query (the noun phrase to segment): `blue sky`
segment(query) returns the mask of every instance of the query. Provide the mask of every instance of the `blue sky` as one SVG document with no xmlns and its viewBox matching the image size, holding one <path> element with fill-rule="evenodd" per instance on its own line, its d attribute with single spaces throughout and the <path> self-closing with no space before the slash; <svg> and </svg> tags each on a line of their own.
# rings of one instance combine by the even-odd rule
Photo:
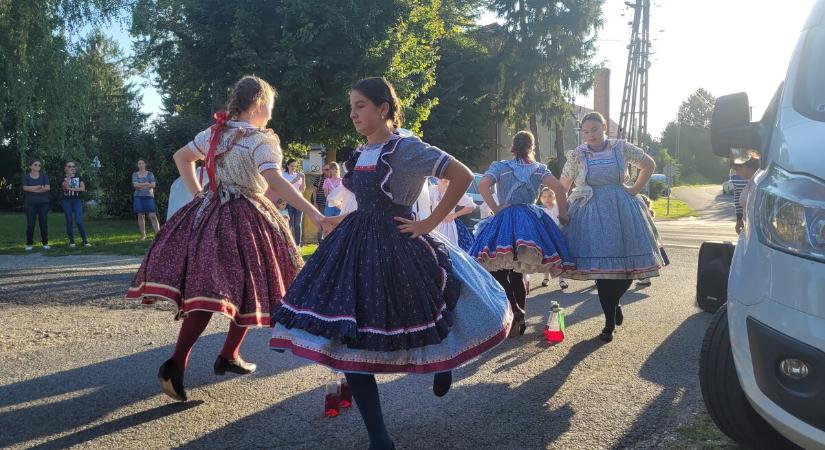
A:
<svg viewBox="0 0 825 450">
<path fill-rule="evenodd" d="M 705 88 L 716 96 L 743 91 L 749 94 L 755 118 L 759 117 L 783 78 L 799 32 L 815 0 L 785 0 L 781 7 L 764 0 L 702 0 L 680 1 L 655 0 L 651 16 L 654 55 L 650 71 L 649 102 L 649 130 L 657 138 L 668 122 L 674 119 L 681 103 L 698 88 Z M 623 0 L 606 0 L 604 5 L 605 27 L 600 31 L 599 49 L 596 61 L 611 69 L 611 116 L 617 119 L 620 107 L 630 29 L 628 22 L 633 19 Z M 161 109 L 161 98 L 148 79 L 140 77 L 131 80 L 139 85 L 143 98 L 142 111 L 156 115 Z M 109 32 L 127 53 L 131 53 L 131 40 L 127 30 L 116 24 Z M 592 97 L 586 95 L 578 97 L 576 103 L 592 108 Z M 496 16 L 485 14 L 478 21 L 483 24 L 493 22 Z"/>
</svg>

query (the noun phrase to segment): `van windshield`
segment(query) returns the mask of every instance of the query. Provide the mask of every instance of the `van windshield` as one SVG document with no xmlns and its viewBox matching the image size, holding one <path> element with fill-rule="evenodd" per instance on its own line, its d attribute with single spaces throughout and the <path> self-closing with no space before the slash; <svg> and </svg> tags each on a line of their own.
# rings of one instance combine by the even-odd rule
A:
<svg viewBox="0 0 825 450">
<path fill-rule="evenodd" d="M 802 50 L 793 103 L 795 109 L 805 116 L 814 120 L 825 122 L 825 72 L 825 24 L 821 24 L 808 32 Z"/>
</svg>

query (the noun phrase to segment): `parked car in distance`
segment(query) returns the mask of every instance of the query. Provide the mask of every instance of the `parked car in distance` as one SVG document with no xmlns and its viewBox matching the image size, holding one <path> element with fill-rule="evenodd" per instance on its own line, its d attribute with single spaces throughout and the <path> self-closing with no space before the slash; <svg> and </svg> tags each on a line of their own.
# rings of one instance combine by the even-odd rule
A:
<svg viewBox="0 0 825 450">
<path fill-rule="evenodd" d="M 670 182 L 668 178 L 665 174 L 655 173 L 650 176 L 650 181 L 654 181 L 662 183 L 665 186 L 662 191 L 661 196 L 666 197 L 670 195 Z M 650 193 L 649 187 L 649 183 L 647 191 L 649 195 L 649 191 Z"/>
<path fill-rule="evenodd" d="M 726 180 L 726 181 L 722 183 L 722 191 L 724 195 L 733 195 L 734 191 L 734 189 L 733 182 L 730 180 Z"/>
</svg>

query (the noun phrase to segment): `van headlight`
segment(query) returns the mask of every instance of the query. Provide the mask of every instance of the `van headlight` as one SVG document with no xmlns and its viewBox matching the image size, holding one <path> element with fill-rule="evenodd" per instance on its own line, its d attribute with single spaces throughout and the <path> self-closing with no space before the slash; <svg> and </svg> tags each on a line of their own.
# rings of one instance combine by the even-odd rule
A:
<svg viewBox="0 0 825 450">
<path fill-rule="evenodd" d="M 761 242 L 781 251 L 820 261 L 825 262 L 825 183 L 808 176 L 790 173 L 773 164 L 767 175 L 760 183 L 755 193 L 754 224 Z"/>
</svg>

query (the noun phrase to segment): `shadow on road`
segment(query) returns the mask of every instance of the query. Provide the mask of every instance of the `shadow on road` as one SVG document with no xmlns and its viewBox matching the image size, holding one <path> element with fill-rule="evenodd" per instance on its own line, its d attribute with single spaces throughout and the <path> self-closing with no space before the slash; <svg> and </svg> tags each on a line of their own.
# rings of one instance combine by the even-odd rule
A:
<svg viewBox="0 0 825 450">
<path fill-rule="evenodd" d="M 538 327 L 533 325 L 531 332 L 541 332 L 549 315 L 551 301 L 557 301 L 565 310 L 565 322 L 568 327 L 595 317 L 602 316 L 603 312 L 599 302 L 595 284 L 575 291 L 563 291 L 555 290 L 528 298 L 526 306 L 528 320 L 537 316 L 542 318 Z M 651 297 L 644 290 L 632 286 L 622 298 L 621 305 L 628 305 Z"/>
<path fill-rule="evenodd" d="M 51 436 L 87 426 L 122 408 L 162 394 L 157 379 L 157 369 L 172 353 L 173 345 L 150 350 L 24 381 L 0 386 L 0 447 L 4 448 L 31 440 Z M 171 403 L 97 425 L 45 443 L 40 448 L 64 448 L 195 407 L 200 403 L 183 404 Z M 225 338 L 224 332 L 201 336 L 195 347 L 186 376 L 186 387 L 191 390 L 203 386 L 229 381 L 232 377 L 216 377 L 211 370 L 212 359 L 219 351 Z M 259 371 L 249 376 L 254 379 L 293 369 L 305 364 L 299 359 L 273 359 L 267 349 L 266 357 L 258 361 Z M 270 332 L 265 330 L 251 334 L 244 348 L 263 347 Z"/>
<path fill-rule="evenodd" d="M 642 413 L 638 414 L 636 422 L 628 428 L 628 432 L 620 439 L 615 448 L 637 447 L 640 442 L 649 439 L 662 429 L 674 429 L 683 424 L 684 418 L 695 411 L 703 409 L 698 378 L 699 356 L 702 340 L 712 315 L 700 312 L 688 317 L 650 356 L 640 370 L 641 378 L 662 386 L 662 391 L 647 407 Z M 650 417 L 657 417 L 657 421 L 644 420 Z"/>
<path fill-rule="evenodd" d="M 557 365 L 515 387 L 502 383 L 475 384 L 467 387 L 456 385 L 445 398 L 436 398 L 431 391 L 431 376 L 417 375 L 402 376 L 388 382 L 379 382 L 383 410 L 389 430 L 399 448 L 458 448 L 497 449 L 502 448 L 545 449 L 569 429 L 574 412 L 570 403 L 550 410 L 547 403 L 564 384 L 568 376 L 576 365 L 601 346 L 601 342 L 590 340 L 575 345 Z M 183 446 L 188 449 L 226 448 L 238 445 L 237 437 L 243 435 L 246 441 L 258 445 L 292 449 L 339 448 L 365 448 L 369 445 L 365 428 L 356 409 L 349 410 L 332 420 L 321 417 L 322 395 L 319 388 L 309 392 L 292 397 L 269 408 L 227 425 Z M 455 371 L 456 383 L 475 372 L 481 361 Z M 519 343 L 511 340 L 491 352 L 484 360 L 496 357 Z M 410 392 L 415 393 L 415 403 L 410 405 Z"/>
<path fill-rule="evenodd" d="M 89 441 L 101 436 L 111 434 L 148 422 L 176 414 L 185 411 L 203 404 L 203 400 L 198 400 L 185 403 L 172 403 L 156 407 L 149 410 L 143 411 L 89 428 L 30 448 L 33 449 L 63 449 Z"/>
<path fill-rule="evenodd" d="M 714 205 L 699 212 L 700 218 L 714 220 L 728 220 L 735 221 L 735 210 L 732 195 L 722 194 L 721 193 L 714 198 Z"/>
</svg>

